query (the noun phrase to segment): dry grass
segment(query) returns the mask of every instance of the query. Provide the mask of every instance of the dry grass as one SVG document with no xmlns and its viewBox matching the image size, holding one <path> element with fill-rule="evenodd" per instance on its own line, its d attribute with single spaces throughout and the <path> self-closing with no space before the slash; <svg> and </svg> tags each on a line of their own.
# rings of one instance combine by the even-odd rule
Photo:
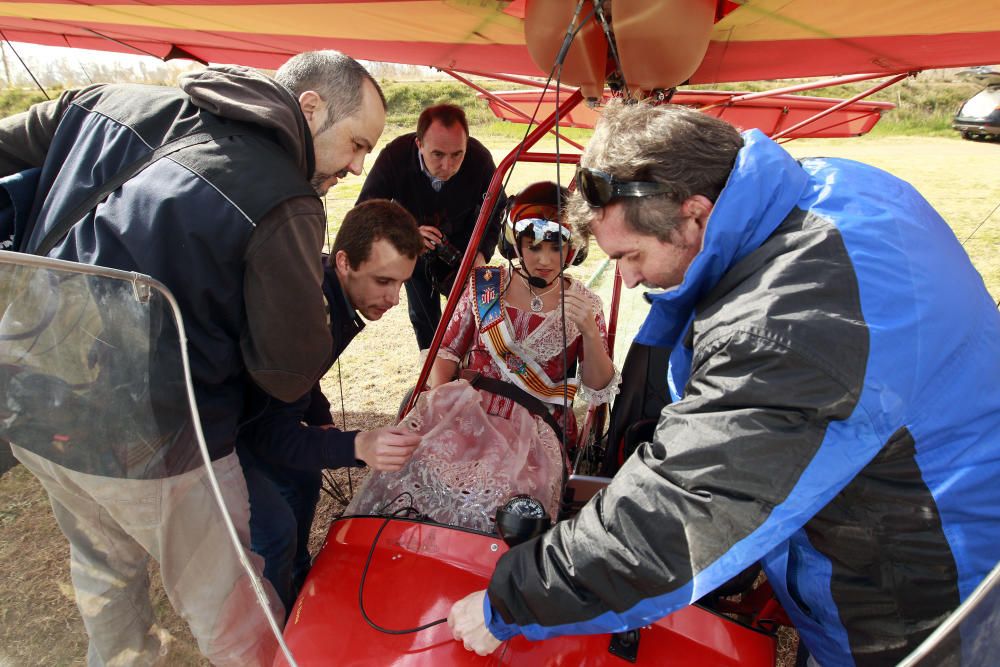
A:
<svg viewBox="0 0 1000 667">
<path fill-rule="evenodd" d="M 3 565 L 3 585 L 0 591 L 0 665 L 5 658 L 13 664 L 69 664 L 86 650 L 86 636 L 75 614 L 72 589 L 68 580 L 68 544 L 62 539 L 48 505 L 48 499 L 35 479 L 23 466 L 17 466 L 0 478 L 0 529 L 4 537 L 0 543 L 0 561 Z"/>
<path fill-rule="evenodd" d="M 995 301 L 1000 300 L 1000 181 L 997 174 L 997 166 L 1000 162 L 1000 142 L 974 142 L 962 140 L 956 137 L 866 137 L 848 141 L 826 140 L 802 140 L 789 143 L 787 147 L 795 157 L 814 156 L 845 157 L 877 166 L 913 184 L 946 220 L 964 246 Z"/>
<path fill-rule="evenodd" d="M 87 641 L 73 603 L 68 571 L 68 549 L 54 522 L 45 497 L 34 478 L 20 466 L 0 477 L 0 646 L 0 665 L 82 665 Z M 995 299 L 1000 299 L 1000 190 L 995 174 L 1000 145 L 967 142 L 954 138 L 889 137 L 843 141 L 797 141 L 787 146 L 795 156 L 824 155 L 848 157 L 878 165 L 914 183 L 945 217 L 961 240 L 973 235 L 965 245 Z M 418 351 L 407 319 L 405 301 L 358 337 L 322 383 L 340 423 L 340 390 L 343 386 L 346 428 L 371 428 L 391 421 L 406 390 L 416 379 Z M 184 625 L 170 609 L 157 582 L 152 593 L 161 622 L 178 637 L 170 664 L 202 664 Z M 357 195 L 361 178 L 339 185 L 328 198 L 332 234 Z M 623 304 L 619 351 L 623 349 L 645 313 L 637 292 L 630 292 Z M 511 180 L 511 192 L 534 180 L 554 177 L 554 168 L 540 165 L 519 166 Z M 324 496 L 313 532 L 313 547 L 318 549 L 330 520 L 343 509 Z M 485 139 L 499 161 L 512 141 L 506 136 Z M 603 256 L 594 246 L 586 265 L 575 270 L 578 276 L 588 277 Z M 779 638 L 784 661 L 794 652 L 795 633 L 784 632 Z M 607 306 L 612 272 L 607 270 L 598 285 Z M 570 177 L 571 169 L 561 170 L 564 183 Z M 343 472 L 337 474 L 342 484 L 347 483 Z M 539 148 L 551 151 L 551 144 Z"/>
</svg>

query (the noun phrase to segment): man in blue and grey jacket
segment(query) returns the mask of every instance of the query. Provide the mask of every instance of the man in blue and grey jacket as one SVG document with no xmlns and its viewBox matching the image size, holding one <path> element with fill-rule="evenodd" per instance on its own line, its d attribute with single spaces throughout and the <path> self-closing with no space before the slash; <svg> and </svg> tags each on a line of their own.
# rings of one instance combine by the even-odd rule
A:
<svg viewBox="0 0 1000 667">
<path fill-rule="evenodd" d="M 880 170 L 844 159 L 795 159 L 757 130 L 740 134 L 726 122 L 683 108 L 611 105 L 582 157 L 568 213 L 618 264 L 625 284 L 660 287 L 637 341 L 671 349 L 669 380 L 672 402 L 663 409 L 652 441 L 639 446 L 610 483 L 577 516 L 502 556 L 487 590 L 458 601 L 449 616 L 456 638 L 484 655 L 518 633 L 531 639 L 637 629 L 699 599 L 758 560 L 816 664 L 823 665 L 893 665 L 907 655 L 965 600 L 997 563 L 1000 499 L 1000 314 L 970 260 L 945 222 L 910 185 Z M 967 664 L 983 664 L 973 644 L 962 646 Z"/>
</svg>

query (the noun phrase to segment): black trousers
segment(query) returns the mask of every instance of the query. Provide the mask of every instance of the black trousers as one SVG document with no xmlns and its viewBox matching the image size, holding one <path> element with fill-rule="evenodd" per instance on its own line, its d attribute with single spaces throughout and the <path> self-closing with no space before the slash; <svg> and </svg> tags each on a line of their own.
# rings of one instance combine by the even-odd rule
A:
<svg viewBox="0 0 1000 667">
<path fill-rule="evenodd" d="M 405 283 L 405 287 L 408 301 L 408 309 L 409 317 L 415 333 L 419 350 L 430 348 L 434 334 L 441 318 L 441 300 L 439 294 L 435 289 L 423 258 L 418 258 L 411 279 Z"/>
</svg>

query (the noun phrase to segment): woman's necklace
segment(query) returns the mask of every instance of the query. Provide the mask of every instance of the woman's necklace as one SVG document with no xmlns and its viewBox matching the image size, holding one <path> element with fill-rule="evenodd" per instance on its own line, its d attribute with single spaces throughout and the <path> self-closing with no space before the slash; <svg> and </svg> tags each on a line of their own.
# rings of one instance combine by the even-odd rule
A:
<svg viewBox="0 0 1000 667">
<path fill-rule="evenodd" d="M 544 292 L 537 294 L 533 290 L 531 285 L 525 277 L 519 273 L 518 274 L 531 294 L 531 298 L 529 303 L 531 311 L 535 313 L 539 313 L 543 311 L 544 304 L 542 297 L 559 287 L 559 280 L 555 285 Z"/>
</svg>

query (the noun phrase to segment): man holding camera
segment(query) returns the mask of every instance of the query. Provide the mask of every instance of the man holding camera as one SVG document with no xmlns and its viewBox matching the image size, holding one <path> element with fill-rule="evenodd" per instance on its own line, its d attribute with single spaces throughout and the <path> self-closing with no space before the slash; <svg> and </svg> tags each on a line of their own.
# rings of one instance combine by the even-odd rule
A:
<svg viewBox="0 0 1000 667">
<path fill-rule="evenodd" d="M 479 142 L 469 136 L 467 119 L 462 109 L 449 103 L 426 108 L 419 117 L 416 132 L 402 135 L 391 142 L 382 150 L 364 184 L 357 203 L 376 198 L 391 199 L 402 205 L 416 218 L 427 249 L 418 260 L 412 277 L 406 284 L 409 314 L 420 350 L 429 348 L 441 317 L 440 294 L 447 295 L 462 257 L 469 244 L 495 165 L 489 151 Z M 478 248 L 476 265 L 484 264 L 494 252 L 500 228 L 491 222 Z M 495 210 L 502 210 L 505 201 L 502 195 Z"/>
</svg>

